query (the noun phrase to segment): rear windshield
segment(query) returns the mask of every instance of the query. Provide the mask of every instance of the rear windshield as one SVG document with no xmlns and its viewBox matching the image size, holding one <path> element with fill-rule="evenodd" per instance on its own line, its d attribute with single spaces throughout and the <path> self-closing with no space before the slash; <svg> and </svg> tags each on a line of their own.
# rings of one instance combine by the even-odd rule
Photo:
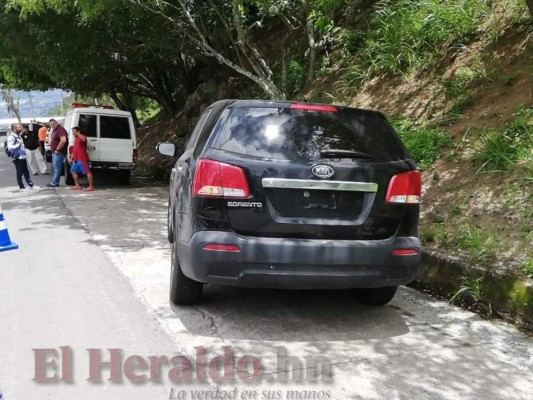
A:
<svg viewBox="0 0 533 400">
<path fill-rule="evenodd" d="M 315 161 L 326 158 L 319 153 L 328 150 L 337 150 L 364 153 L 370 157 L 363 158 L 369 162 L 383 162 L 396 161 L 408 158 L 405 150 L 399 139 L 384 117 L 379 113 L 353 109 L 341 109 L 337 112 L 323 112 L 294 110 L 286 108 L 249 108 L 237 107 L 225 110 L 216 126 L 211 147 L 231 152 L 262 158 L 298 161 Z"/>
</svg>

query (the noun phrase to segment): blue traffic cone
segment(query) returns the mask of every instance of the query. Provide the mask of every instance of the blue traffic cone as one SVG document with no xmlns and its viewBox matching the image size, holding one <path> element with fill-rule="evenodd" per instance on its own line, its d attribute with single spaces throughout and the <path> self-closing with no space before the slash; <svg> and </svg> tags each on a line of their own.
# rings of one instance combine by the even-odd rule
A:
<svg viewBox="0 0 533 400">
<path fill-rule="evenodd" d="M 19 247 L 18 244 L 11 242 L 7 228 L 4 218 L 1 206 L 0 207 L 0 252 L 17 249 Z"/>
</svg>

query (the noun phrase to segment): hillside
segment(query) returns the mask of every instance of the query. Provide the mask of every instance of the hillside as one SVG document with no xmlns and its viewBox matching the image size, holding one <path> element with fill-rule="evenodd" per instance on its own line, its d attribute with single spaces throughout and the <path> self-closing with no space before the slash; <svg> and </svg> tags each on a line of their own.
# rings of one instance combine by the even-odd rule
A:
<svg viewBox="0 0 533 400">
<path fill-rule="evenodd" d="M 495 307 L 499 315 L 515 318 L 528 303 L 532 304 L 531 292 L 533 274 L 532 215 L 533 137 L 533 29 L 531 20 L 516 3 L 502 1 L 496 2 L 480 16 L 481 25 L 472 26 L 456 37 L 457 46 L 448 42 L 446 46 L 425 51 L 422 65 L 413 64 L 401 73 L 392 73 L 381 65 L 362 80 L 358 74 L 354 79 L 354 67 L 349 63 L 364 64 L 359 58 L 345 58 L 345 48 L 339 48 L 325 58 L 312 86 L 306 90 L 295 93 L 292 98 L 381 110 L 390 118 L 423 172 L 423 201 L 420 233 L 425 249 L 439 253 L 463 266 L 464 272 L 453 285 L 457 299 L 470 304 L 485 301 Z M 143 127 L 140 132 L 141 171 L 154 173 L 168 170 L 171 160 L 159 156 L 153 151 L 155 142 L 165 140 L 182 143 L 192 128 L 199 112 L 214 100 L 226 97 L 246 97 L 246 93 L 236 91 L 230 82 L 210 88 L 209 82 L 199 88 L 188 109 L 172 119 Z M 497 289 L 492 288 L 495 277 L 504 283 Z M 363 47 L 358 49 L 359 54 L 371 51 Z M 454 295 L 448 290 L 445 295 Z"/>
</svg>

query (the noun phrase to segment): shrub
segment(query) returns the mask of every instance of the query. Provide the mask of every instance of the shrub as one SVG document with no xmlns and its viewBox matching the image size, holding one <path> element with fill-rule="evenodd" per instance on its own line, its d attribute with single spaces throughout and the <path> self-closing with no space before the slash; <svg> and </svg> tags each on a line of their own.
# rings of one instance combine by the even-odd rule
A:
<svg viewBox="0 0 533 400">
<path fill-rule="evenodd" d="M 531 180 L 531 175 L 533 172 L 533 109 L 526 106 L 521 106 L 514 115 L 513 119 L 505 125 L 503 132 L 499 132 L 495 130 L 490 130 L 482 134 L 481 139 L 481 150 L 476 154 L 475 159 L 482 163 L 478 171 L 493 172 L 500 172 L 505 171 L 514 166 L 518 166 L 523 169 L 524 180 Z"/>
<path fill-rule="evenodd" d="M 393 120 L 392 124 L 399 135 L 410 154 L 420 170 L 425 170 L 437 160 L 441 153 L 441 149 L 452 141 L 442 131 L 436 128 L 426 128 L 419 125 L 410 119 L 404 118 L 405 119 Z"/>
</svg>

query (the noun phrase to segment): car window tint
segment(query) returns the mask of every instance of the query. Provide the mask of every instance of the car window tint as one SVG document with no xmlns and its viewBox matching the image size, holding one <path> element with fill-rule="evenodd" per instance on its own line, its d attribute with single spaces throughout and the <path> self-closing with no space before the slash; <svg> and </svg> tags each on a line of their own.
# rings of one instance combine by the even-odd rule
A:
<svg viewBox="0 0 533 400">
<path fill-rule="evenodd" d="M 97 135 L 97 119 L 96 115 L 80 114 L 78 124 L 83 134 L 89 137 L 96 137 Z"/>
<path fill-rule="evenodd" d="M 222 116 L 217 126 L 214 140 L 212 147 L 237 153 L 264 158 L 300 161 L 315 161 L 320 159 L 320 152 L 324 150 L 342 150 L 360 152 L 371 155 L 370 162 L 383 162 L 399 160 L 406 157 L 405 149 L 384 117 L 378 113 L 360 110 L 344 109 L 337 112 L 313 112 L 280 108 L 251 108 L 237 107 L 226 111 Z"/>
<path fill-rule="evenodd" d="M 127 117 L 105 116 L 101 115 L 100 118 L 100 138 L 127 139 L 131 139 L 129 119 Z"/>
</svg>

